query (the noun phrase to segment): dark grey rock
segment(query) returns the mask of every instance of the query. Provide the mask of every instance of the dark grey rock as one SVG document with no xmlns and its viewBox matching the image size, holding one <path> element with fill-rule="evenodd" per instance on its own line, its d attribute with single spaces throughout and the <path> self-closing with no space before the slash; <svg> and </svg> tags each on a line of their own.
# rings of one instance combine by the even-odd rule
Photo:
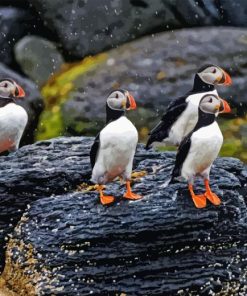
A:
<svg viewBox="0 0 247 296">
<path fill-rule="evenodd" d="M 191 89 L 195 73 L 199 67 L 206 63 L 214 63 L 221 66 L 229 72 L 233 79 L 233 85 L 229 87 L 218 87 L 219 94 L 227 99 L 241 116 L 247 109 L 246 82 L 247 73 L 246 58 L 247 31 L 244 29 L 222 28 L 215 27 L 213 28 L 186 29 L 162 33 L 137 40 L 105 53 L 105 60 L 99 63 L 90 71 L 84 71 L 73 81 L 75 88 L 68 96 L 69 100 L 64 104 L 62 110 L 63 120 L 69 134 L 75 135 L 87 132 L 87 128 L 80 129 L 76 127 L 83 122 L 89 122 L 93 117 L 95 124 L 94 129 L 98 129 L 96 124 L 104 122 L 105 112 L 105 99 L 109 91 L 117 87 L 125 88 L 131 91 L 136 99 L 139 107 L 135 112 L 130 112 L 136 125 L 140 129 L 148 123 L 153 126 L 153 121 L 163 112 L 170 101 L 184 94 Z"/>
<path fill-rule="evenodd" d="M 163 31 L 175 28 L 196 26 L 215 25 L 247 26 L 247 3 L 243 0 L 230 1 L 224 0 L 204 0 L 200 1 L 192 0 L 116 0 L 92 0 L 88 1 L 80 0 L 67 0 L 63 1 L 55 0 L 51 1 L 47 0 L 28 0 L 41 15 L 41 17 L 48 27 L 56 33 L 65 50 L 70 57 L 80 58 L 86 55 L 100 52 L 105 49 L 113 47 L 151 32 Z"/>
<path fill-rule="evenodd" d="M 41 16 L 46 23 L 48 27 L 52 29 L 57 35 L 68 55 L 80 58 L 88 54 L 97 53 L 107 48 L 111 48 L 117 45 L 133 39 L 146 33 L 152 31 L 152 29 L 159 27 L 165 28 L 167 24 L 174 26 L 180 26 L 169 6 L 175 7 L 171 0 L 167 1 L 167 4 L 160 0 L 151 1 L 141 0 L 126 1 L 120 0 L 116 0 L 112 1 L 108 0 L 93 0 L 89 1 L 79 0 L 67 0 L 63 1 L 55 0 L 51 1 L 47 0 L 28 0 L 41 14 Z"/>
<path fill-rule="evenodd" d="M 86 182 L 90 179 L 91 170 L 89 162 L 89 152 L 92 142 L 92 138 L 81 138 L 60 138 L 37 143 L 33 145 L 23 147 L 16 152 L 8 156 L 4 156 L 0 157 L 0 255 L 0 270 L 3 263 L 3 246 L 5 245 L 4 236 L 12 231 L 28 204 L 37 199 L 53 195 L 61 194 L 75 189 L 77 185 Z M 156 153 L 147 152 L 143 150 L 137 154 L 136 159 L 137 164 L 148 155 L 151 158 L 156 156 Z"/>
<path fill-rule="evenodd" d="M 186 183 L 167 184 L 174 162 L 175 154 L 171 152 L 161 153 L 143 150 L 143 146 L 139 146 L 135 160 L 137 171 L 146 170 L 148 175 L 134 182 L 134 190 L 144 196 L 142 200 L 135 202 L 129 202 L 121 199 L 125 188 L 117 182 L 107 186 L 107 193 L 117 196 L 117 203 L 107 208 L 99 204 L 98 195 L 94 192 L 74 192 L 77 184 L 88 181 L 90 174 L 89 159 L 88 155 L 92 139 L 88 138 L 59 138 L 24 147 L 10 157 L 0 158 L 1 224 L 5 234 L 9 234 L 21 216 L 26 205 L 30 205 L 9 240 L 7 252 L 7 264 L 2 275 L 8 286 L 13 288 L 20 296 L 29 294 L 31 290 L 39 291 L 39 295 L 114 295 L 124 293 L 128 295 L 187 295 L 208 295 L 213 292 L 228 295 L 236 293 L 246 293 L 246 260 L 247 218 L 246 214 L 247 188 L 247 170 L 239 160 L 232 158 L 218 158 L 212 169 L 212 187 L 217 194 L 222 197 L 223 204 L 218 207 L 210 205 L 201 211 L 195 208 L 188 194 Z M 202 183 L 197 181 L 197 191 L 203 191 Z M 12 215 L 11 226 L 8 219 Z"/>
<path fill-rule="evenodd" d="M 55 72 L 59 70 L 64 61 L 62 56 L 56 48 L 55 44 L 45 39 L 38 36 L 30 35 L 32 36 L 26 36 L 17 42 L 14 49 L 16 59 L 24 73 L 28 76 L 40 86 L 42 86 Z"/>
<path fill-rule="evenodd" d="M 0 50 L 0 59 L 2 63 L 10 65 L 14 63 L 14 58 L 12 49 L 14 44 L 30 30 L 33 22 L 33 16 L 26 10 L 21 8 L 13 7 L 0 7 L 0 45 L 1 43 Z"/>
<path fill-rule="evenodd" d="M 26 97 L 22 100 L 17 100 L 17 103 L 24 107 L 27 111 L 29 120 L 21 142 L 23 144 L 33 143 L 34 139 L 34 133 L 37 127 L 40 114 L 42 111 L 44 106 L 42 97 L 36 85 L 31 81 L 21 76 L 4 65 L 0 63 L 0 78 L 11 78 L 21 85 L 25 91 Z"/>
</svg>

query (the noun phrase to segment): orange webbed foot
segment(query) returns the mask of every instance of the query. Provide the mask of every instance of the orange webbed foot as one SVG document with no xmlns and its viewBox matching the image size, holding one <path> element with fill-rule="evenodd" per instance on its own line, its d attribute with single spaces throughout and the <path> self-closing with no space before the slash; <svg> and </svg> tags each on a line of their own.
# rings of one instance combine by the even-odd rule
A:
<svg viewBox="0 0 247 296">
<path fill-rule="evenodd" d="M 190 183 L 188 187 L 190 192 L 190 193 L 195 206 L 198 208 L 202 208 L 206 207 L 206 197 L 203 195 L 196 195 L 194 192 L 192 183 L 191 185 Z"/>
<path fill-rule="evenodd" d="M 142 198 L 142 196 L 134 193 L 132 192 L 127 192 L 124 194 L 124 198 L 132 200 L 138 200 Z"/>
<path fill-rule="evenodd" d="M 100 196 L 100 198 L 101 204 L 106 205 L 111 203 L 114 202 L 115 198 L 112 196 Z"/>
<path fill-rule="evenodd" d="M 209 180 L 207 179 L 205 179 L 205 184 L 206 190 L 205 194 L 204 194 L 207 199 L 213 204 L 216 205 L 216 206 L 221 204 L 221 201 L 217 195 L 211 191 L 209 184 Z"/>
<path fill-rule="evenodd" d="M 205 208 L 206 206 L 206 197 L 203 195 L 193 195 L 192 198 L 193 201 L 195 206 L 198 208 Z"/>
<path fill-rule="evenodd" d="M 207 199 L 213 204 L 216 205 L 216 206 L 221 204 L 221 200 L 220 199 L 215 193 L 211 192 L 207 192 L 204 194 Z"/>
<path fill-rule="evenodd" d="M 134 193 L 132 192 L 130 184 L 130 181 L 127 181 L 126 184 L 126 188 L 127 190 L 125 194 L 124 193 L 124 198 L 132 200 L 138 200 L 142 198 L 142 196 Z"/>
</svg>

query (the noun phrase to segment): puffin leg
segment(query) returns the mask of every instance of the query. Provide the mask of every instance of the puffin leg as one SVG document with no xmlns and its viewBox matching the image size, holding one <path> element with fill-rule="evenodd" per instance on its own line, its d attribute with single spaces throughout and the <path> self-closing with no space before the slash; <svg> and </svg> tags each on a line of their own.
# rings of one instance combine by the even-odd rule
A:
<svg viewBox="0 0 247 296">
<path fill-rule="evenodd" d="M 131 189 L 130 181 L 126 181 L 126 193 L 124 194 L 124 198 L 132 200 L 137 200 L 142 198 L 142 196 L 137 194 L 133 193 Z"/>
<path fill-rule="evenodd" d="M 97 185 L 96 187 L 98 191 L 99 191 L 101 204 L 106 205 L 111 203 L 116 199 L 112 196 L 105 196 L 103 192 L 104 186 L 102 185 Z"/>
<path fill-rule="evenodd" d="M 190 183 L 188 187 L 192 198 L 192 199 L 194 203 L 197 208 L 202 208 L 206 207 L 206 197 L 203 195 L 195 195 L 193 188 L 193 185 L 191 184 Z"/>
<path fill-rule="evenodd" d="M 221 203 L 221 201 L 217 195 L 211 191 L 211 189 L 209 185 L 209 181 L 208 179 L 204 179 L 206 180 L 204 181 L 206 190 L 205 194 L 204 194 L 207 199 L 213 204 L 216 205 L 220 205 Z"/>
</svg>

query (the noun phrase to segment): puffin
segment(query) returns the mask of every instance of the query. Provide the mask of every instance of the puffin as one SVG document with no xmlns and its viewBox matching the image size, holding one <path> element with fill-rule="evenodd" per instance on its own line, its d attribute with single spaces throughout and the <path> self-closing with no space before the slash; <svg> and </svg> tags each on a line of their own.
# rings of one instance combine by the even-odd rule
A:
<svg viewBox="0 0 247 296">
<path fill-rule="evenodd" d="M 228 113 L 232 111 L 228 103 L 224 100 L 213 94 L 207 94 L 201 98 L 198 109 L 198 120 L 194 128 L 182 141 L 178 149 L 174 168 L 172 174 L 171 182 L 177 179 L 179 180 L 184 179 L 188 182 L 188 188 L 193 201 L 197 208 L 205 208 L 207 198 L 213 205 L 218 205 L 222 202 L 217 195 L 211 191 L 209 183 L 209 176 L 212 164 L 218 155 L 223 142 L 223 136 L 216 120 L 219 113 Z M 206 191 L 203 195 L 197 195 L 194 193 L 193 186 L 194 180 L 196 176 L 201 176 L 204 180 Z"/>
<path fill-rule="evenodd" d="M 200 101 L 203 96 L 209 93 L 216 95 L 218 95 L 215 85 L 224 85 L 228 86 L 232 84 L 231 76 L 224 70 L 218 66 L 211 64 L 207 64 L 200 68 L 195 75 L 193 88 L 186 94 L 176 99 L 169 104 L 165 113 L 162 117 L 160 122 L 153 128 L 149 134 L 149 137 L 147 141 L 146 148 L 147 149 L 151 146 L 153 142 L 164 142 L 165 144 L 178 146 L 182 140 L 188 133 L 192 131 L 196 124 L 198 117 L 198 106 Z"/>
<path fill-rule="evenodd" d="M 28 117 L 27 113 L 24 108 L 16 104 L 16 100 L 25 96 L 25 93 L 22 87 L 17 84 L 13 79 L 5 78 L 0 80 L 0 134 L 0 153 L 6 151 L 12 152 L 18 150 L 20 141 L 28 121 Z"/>
<path fill-rule="evenodd" d="M 141 196 L 132 192 L 131 185 L 130 183 L 134 156 L 138 140 L 138 133 L 135 127 L 132 123 L 126 116 L 126 111 L 136 109 L 136 102 L 132 95 L 127 90 L 119 89 L 111 92 L 106 101 L 106 124 L 105 126 L 96 137 L 90 151 L 90 158 L 92 170 L 92 175 L 91 180 L 96 186 L 97 191 L 98 189 L 101 204 L 106 205 L 114 202 L 115 198 L 114 196 L 108 196 L 103 194 L 104 185 L 112 181 L 117 177 L 121 177 L 126 183 L 126 191 L 124 195 L 124 198 L 132 200 L 137 200 L 141 198 Z"/>
</svg>

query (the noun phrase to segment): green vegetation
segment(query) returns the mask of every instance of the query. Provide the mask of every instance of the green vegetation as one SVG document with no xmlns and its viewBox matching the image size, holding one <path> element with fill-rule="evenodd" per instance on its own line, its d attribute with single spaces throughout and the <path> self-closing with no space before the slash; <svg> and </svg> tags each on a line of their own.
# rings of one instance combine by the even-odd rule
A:
<svg viewBox="0 0 247 296">
<path fill-rule="evenodd" d="M 95 56 L 84 58 L 81 62 L 73 64 L 68 64 L 64 65 L 60 72 L 53 76 L 41 90 L 42 95 L 45 101 L 45 109 L 41 116 L 36 136 L 36 140 L 43 140 L 59 136 L 65 134 L 65 129 L 62 118 L 61 113 L 61 108 L 64 102 L 69 99 L 69 94 L 74 88 L 74 83 L 77 78 L 87 72 L 93 69 L 103 62 L 107 59 L 107 54 L 100 54 Z"/>
</svg>

